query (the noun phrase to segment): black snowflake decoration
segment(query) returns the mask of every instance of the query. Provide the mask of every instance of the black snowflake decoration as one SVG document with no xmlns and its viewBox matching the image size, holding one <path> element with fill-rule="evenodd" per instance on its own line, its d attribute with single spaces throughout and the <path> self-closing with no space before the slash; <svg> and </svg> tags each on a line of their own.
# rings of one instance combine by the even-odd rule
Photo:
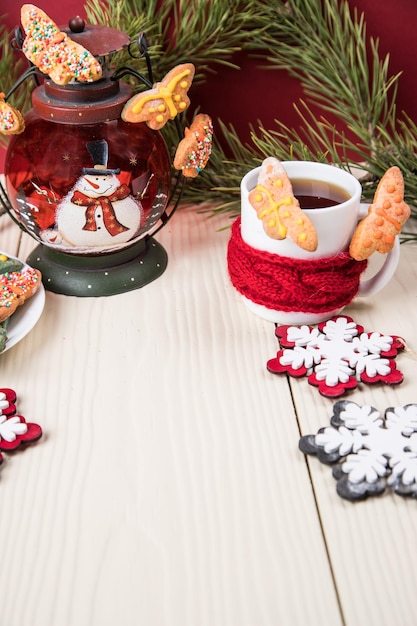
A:
<svg viewBox="0 0 417 626">
<path fill-rule="evenodd" d="M 316 455 L 321 462 L 333 466 L 333 475 L 337 482 L 337 493 L 342 497 L 351 501 L 361 500 L 369 496 L 382 494 L 387 488 L 399 495 L 417 498 L 417 404 L 409 404 L 402 407 L 391 407 L 386 409 L 384 418 L 375 408 L 368 405 L 360 406 L 350 401 L 339 401 L 334 405 L 329 427 L 321 428 L 316 435 L 301 436 L 299 447 L 304 454 Z"/>
</svg>

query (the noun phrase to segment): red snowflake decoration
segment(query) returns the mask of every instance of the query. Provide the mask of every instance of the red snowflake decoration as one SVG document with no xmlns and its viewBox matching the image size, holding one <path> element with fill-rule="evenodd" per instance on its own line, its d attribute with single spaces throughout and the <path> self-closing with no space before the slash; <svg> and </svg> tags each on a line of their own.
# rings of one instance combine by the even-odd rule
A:
<svg viewBox="0 0 417 626">
<path fill-rule="evenodd" d="M 5 452 L 13 451 L 20 446 L 38 440 L 42 435 L 42 429 L 38 424 L 32 423 L 27 423 L 24 417 L 20 415 L 16 415 L 16 394 L 12 389 L 2 388 L 0 391 L 0 451 Z M 0 452 L 0 464 L 3 460 L 3 456 Z"/>
<path fill-rule="evenodd" d="M 388 384 L 400 384 L 403 380 L 403 374 L 397 369 L 394 359 L 399 352 L 404 349 L 405 343 L 399 336 L 388 336 L 375 332 L 365 333 L 363 327 L 355 323 L 349 316 L 338 316 L 320 324 L 315 328 L 311 326 L 278 326 L 275 332 L 281 347 L 276 356 L 267 362 L 267 369 L 274 374 L 286 373 L 293 377 L 307 376 L 309 383 L 317 387 L 321 394 L 328 397 L 337 397 L 342 395 L 348 390 L 356 388 L 359 382 L 371 384 L 381 382 Z"/>
<path fill-rule="evenodd" d="M 16 398 L 16 394 L 13 389 L 6 388 L 2 388 L 0 391 L 0 414 L 7 415 L 12 415 L 16 413 L 16 404 L 15 406 Z"/>
</svg>

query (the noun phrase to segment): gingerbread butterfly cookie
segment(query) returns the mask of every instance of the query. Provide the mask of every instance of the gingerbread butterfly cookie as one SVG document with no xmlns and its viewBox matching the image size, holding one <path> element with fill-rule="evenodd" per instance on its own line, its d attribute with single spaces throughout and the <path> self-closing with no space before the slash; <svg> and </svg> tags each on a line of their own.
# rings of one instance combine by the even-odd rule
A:
<svg viewBox="0 0 417 626">
<path fill-rule="evenodd" d="M 185 177 L 195 178 L 205 168 L 210 156 L 212 147 L 213 127 L 211 118 L 205 114 L 197 114 L 189 128 L 185 128 L 184 135 L 184 139 L 179 143 L 174 160 L 174 166 L 177 170 L 181 170 Z"/>
<path fill-rule="evenodd" d="M 44 11 L 31 4 L 24 4 L 21 10 L 21 20 L 26 36 L 22 46 L 22 50 L 26 57 L 54 82 L 60 85 L 65 85 L 74 79 L 81 82 L 93 82 L 102 77 L 102 67 L 93 55 L 81 45 L 75 42 L 65 33 L 59 30 L 58 26 L 54 23 Z"/>
<path fill-rule="evenodd" d="M 283 165 L 275 157 L 268 157 L 262 163 L 256 187 L 249 194 L 249 201 L 257 213 L 258 217 L 262 222 L 266 234 L 273 239 L 281 240 L 289 237 L 299 246 L 308 251 L 316 250 L 318 243 L 316 230 L 310 219 L 301 209 L 298 200 L 294 197 L 292 185 Z"/>
<path fill-rule="evenodd" d="M 389 168 L 381 179 L 375 193 L 373 202 L 369 208 L 368 214 L 358 225 L 353 235 L 349 249 L 350 255 L 357 261 L 366 259 L 376 251 L 384 254 L 389 252 L 393 247 L 396 237 L 400 234 L 402 226 L 410 216 L 410 208 L 404 201 L 404 182 L 401 170 L 396 166 Z"/>
<path fill-rule="evenodd" d="M 167 73 L 163 80 L 154 84 L 153 88 L 135 95 L 124 106 L 121 116 L 124 121 L 135 123 L 146 122 L 149 127 L 154 130 L 158 130 L 162 128 L 169 119 L 173 119 L 180 113 L 184 111 L 189 107 L 190 103 L 187 93 L 191 85 L 195 71 L 194 65 L 190 63 L 186 63 L 177 66 Z"/>
<path fill-rule="evenodd" d="M 5 94 L 0 91 L 0 133 L 6 135 L 18 134 L 24 131 L 25 125 L 23 117 L 20 112 L 5 101 Z"/>
</svg>

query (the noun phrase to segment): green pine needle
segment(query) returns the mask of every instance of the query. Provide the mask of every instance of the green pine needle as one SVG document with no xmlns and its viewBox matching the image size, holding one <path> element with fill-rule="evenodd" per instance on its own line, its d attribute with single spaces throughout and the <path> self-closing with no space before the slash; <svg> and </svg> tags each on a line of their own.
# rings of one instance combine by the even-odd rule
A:
<svg viewBox="0 0 417 626">
<path fill-rule="evenodd" d="M 275 156 L 281 160 L 308 159 L 333 162 L 346 169 L 361 166 L 365 173 L 362 182 L 364 198 L 371 198 L 382 175 L 391 165 L 398 165 L 404 175 L 407 203 L 417 208 L 417 124 L 404 113 L 399 116 L 396 107 L 396 98 L 400 74 L 390 75 L 388 55 L 380 57 L 378 40 L 367 37 L 365 15 L 352 8 L 348 0 L 250 0 L 212 1 L 185 0 L 86 0 L 85 9 L 88 21 L 107 25 L 125 31 L 134 43 L 141 32 L 146 32 L 155 79 L 159 80 L 179 62 L 192 62 L 196 67 L 195 83 L 207 80 L 223 66 L 235 67 L 236 52 L 243 50 L 258 59 L 260 67 L 269 69 L 268 83 L 272 83 L 274 70 L 284 70 L 301 82 L 305 97 L 293 105 L 297 122 L 292 129 L 277 119 L 273 128 L 266 129 L 260 120 L 250 128 L 250 141 L 244 144 L 233 127 L 217 119 L 212 155 L 206 169 L 186 187 L 184 201 L 202 204 L 210 203 L 214 210 L 236 215 L 240 210 L 240 179 L 267 156 Z M 5 92 L 23 71 L 23 63 L 7 45 L 8 35 L 0 25 L 0 73 L 12 83 L 1 87 Z M 113 68 L 128 64 L 143 74 L 147 71 L 144 59 L 132 59 L 126 51 L 121 51 L 110 60 Z M 12 103 L 25 110 L 29 105 L 30 84 L 27 89 L 20 87 Z M 173 127 L 163 132 L 171 146 L 178 140 Z M 413 208 L 412 217 L 417 219 L 417 211 Z M 133 84 L 134 88 L 143 89 L 143 85 Z"/>
<path fill-rule="evenodd" d="M 145 32 L 150 45 L 150 55 L 153 62 L 155 76 L 159 79 L 177 64 L 184 62 L 192 62 L 196 67 L 195 84 L 203 80 L 222 66 L 237 67 L 233 60 L 233 55 L 242 49 L 247 41 L 249 28 L 254 24 L 257 3 L 253 0 L 247 2 L 233 1 L 226 3 L 222 0 L 212 0 L 208 3 L 197 0 L 164 0 L 164 2 L 141 0 L 120 0 L 107 2 L 103 0 L 87 0 L 85 7 L 87 17 L 89 22 L 110 25 L 125 32 L 135 41 L 140 32 Z"/>
</svg>

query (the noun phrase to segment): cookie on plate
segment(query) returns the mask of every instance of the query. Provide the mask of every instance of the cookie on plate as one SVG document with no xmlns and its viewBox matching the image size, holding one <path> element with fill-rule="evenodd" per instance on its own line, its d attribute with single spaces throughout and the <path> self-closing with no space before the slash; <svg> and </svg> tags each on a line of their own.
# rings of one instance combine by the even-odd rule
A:
<svg viewBox="0 0 417 626">
<path fill-rule="evenodd" d="M 42 277 L 40 271 L 29 267 L 20 271 L 12 271 L 0 274 L 0 323 L 9 318 L 16 311 L 17 307 L 23 304 L 37 292 L 41 284 Z"/>
</svg>

